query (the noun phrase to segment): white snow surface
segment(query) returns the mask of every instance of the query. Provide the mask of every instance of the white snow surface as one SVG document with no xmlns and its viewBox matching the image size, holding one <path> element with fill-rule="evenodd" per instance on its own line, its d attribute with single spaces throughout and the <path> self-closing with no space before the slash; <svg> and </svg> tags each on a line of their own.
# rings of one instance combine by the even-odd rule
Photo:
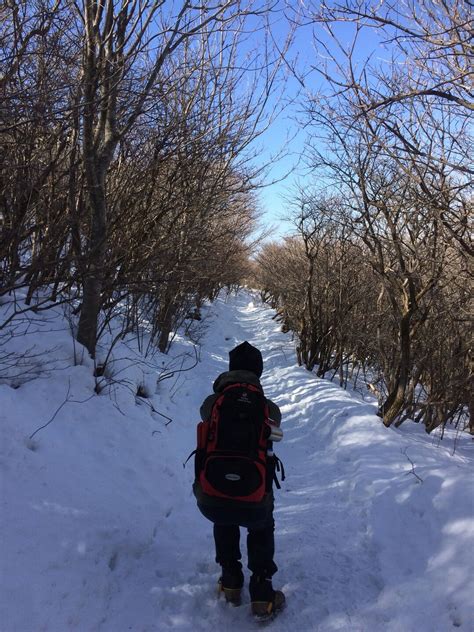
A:
<svg viewBox="0 0 474 632">
<path fill-rule="evenodd" d="M 93 364 L 74 341 L 59 311 L 38 315 L 25 331 L 18 329 L 2 353 L 29 351 L 35 358 L 4 374 L 0 385 L 1 563 L 0 629 L 4 632 L 123 631 L 250 630 L 262 627 L 251 618 L 246 588 L 242 607 L 234 608 L 217 598 L 216 583 L 220 571 L 214 560 L 212 525 L 198 512 L 191 489 L 193 474 L 192 459 L 184 470 L 182 463 L 195 446 L 195 430 L 201 402 L 211 391 L 214 378 L 227 369 L 228 350 L 245 340 L 261 349 L 264 359 L 264 392 L 282 409 L 284 438 L 276 451 L 285 464 L 287 477 L 276 497 L 276 562 L 279 567 L 273 585 L 286 593 L 288 607 L 270 624 L 272 631 L 429 632 L 474 629 L 474 594 L 473 439 L 448 433 L 444 439 L 426 435 L 420 426 L 407 422 L 398 429 L 385 429 L 375 414 L 375 401 L 319 378 L 296 365 L 292 336 L 281 332 L 272 310 L 261 304 L 255 293 L 244 291 L 207 307 L 198 365 L 155 384 L 159 375 L 194 365 L 194 345 L 188 337 L 178 334 L 168 355 L 159 354 L 145 362 L 132 339 L 115 347 L 100 395 L 94 392 Z M 241 548 L 246 565 L 245 533 L 242 529 Z M 135 397 L 139 384 L 150 397 Z"/>
</svg>

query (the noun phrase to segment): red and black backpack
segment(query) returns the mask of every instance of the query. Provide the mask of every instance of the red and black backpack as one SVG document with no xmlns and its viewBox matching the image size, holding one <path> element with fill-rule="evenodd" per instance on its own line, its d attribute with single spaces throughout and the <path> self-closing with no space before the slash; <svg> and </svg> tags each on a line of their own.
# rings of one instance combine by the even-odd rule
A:
<svg viewBox="0 0 474 632">
<path fill-rule="evenodd" d="M 197 448 L 195 452 L 195 469 L 196 479 L 200 484 L 203 492 L 210 496 L 237 501 L 257 503 L 263 499 L 265 492 L 271 490 L 271 482 L 274 477 L 275 457 L 267 454 L 268 446 L 268 438 L 271 432 L 268 405 L 261 389 L 254 385 L 243 383 L 235 383 L 225 387 L 214 402 L 209 419 L 198 424 L 197 431 Z"/>
</svg>

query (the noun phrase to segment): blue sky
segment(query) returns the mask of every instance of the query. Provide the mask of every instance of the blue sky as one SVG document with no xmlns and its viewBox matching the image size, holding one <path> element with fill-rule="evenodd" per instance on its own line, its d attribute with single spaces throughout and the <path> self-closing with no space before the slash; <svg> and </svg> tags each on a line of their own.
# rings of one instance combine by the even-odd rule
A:
<svg viewBox="0 0 474 632">
<path fill-rule="evenodd" d="M 304 151 L 305 141 L 309 130 L 303 128 L 301 121 L 303 117 L 304 90 L 314 91 L 321 88 L 324 92 L 325 83 L 321 76 L 314 69 L 320 58 L 313 40 L 313 31 L 327 43 L 330 39 L 323 29 L 322 25 L 300 27 L 296 32 L 294 42 L 289 55 L 290 59 L 298 58 L 297 67 L 300 72 L 305 75 L 305 87 L 303 91 L 298 81 L 294 78 L 289 78 L 282 98 L 290 100 L 296 99 L 277 119 L 256 143 L 261 161 L 271 161 L 272 165 L 265 182 L 279 181 L 264 188 L 258 193 L 263 213 L 262 221 L 266 225 L 271 225 L 276 228 L 272 233 L 272 238 L 278 238 L 292 230 L 292 224 L 282 219 L 288 212 L 288 198 L 298 185 L 303 186 L 311 181 L 311 175 L 302 155 Z M 355 54 L 361 65 L 381 44 L 373 30 L 367 30 L 359 40 Z M 350 24 L 338 24 L 334 29 L 341 41 L 348 44 L 352 40 L 353 28 Z M 274 24 L 274 36 L 281 44 L 284 39 L 288 28 L 281 19 Z M 272 158 L 283 150 L 285 154 L 279 161 Z"/>
<path fill-rule="evenodd" d="M 267 226 L 271 225 L 275 229 L 272 233 L 272 238 L 279 238 L 292 229 L 291 224 L 283 219 L 288 213 L 288 199 L 297 182 L 307 177 L 302 162 L 306 133 L 296 119 L 301 115 L 301 102 L 298 97 L 302 85 L 288 72 L 284 91 L 279 100 L 284 102 L 286 106 L 284 110 L 256 143 L 259 151 L 259 158 L 256 162 L 271 163 L 265 181 L 269 185 L 259 191 L 258 195 L 263 213 L 262 221 Z M 299 69 L 301 72 L 311 58 L 310 30 L 307 28 L 296 31 L 293 45 L 288 55 L 289 62 L 296 56 L 300 57 Z M 273 20 L 272 33 L 278 44 L 282 46 L 289 29 L 288 23 L 282 18 Z"/>
<path fill-rule="evenodd" d="M 288 213 L 288 198 L 291 198 L 291 193 L 299 181 L 303 182 L 307 176 L 302 164 L 302 155 L 304 148 L 304 131 L 298 128 L 296 122 L 286 117 L 281 119 L 274 123 L 262 139 L 262 145 L 265 145 L 265 152 L 269 155 L 278 151 L 285 140 L 288 132 L 297 135 L 285 146 L 289 153 L 273 163 L 266 178 L 267 182 L 277 181 L 260 190 L 258 196 L 263 212 L 263 220 L 266 225 L 271 225 L 275 227 L 275 236 L 280 237 L 291 229 L 291 224 L 283 219 Z"/>
</svg>

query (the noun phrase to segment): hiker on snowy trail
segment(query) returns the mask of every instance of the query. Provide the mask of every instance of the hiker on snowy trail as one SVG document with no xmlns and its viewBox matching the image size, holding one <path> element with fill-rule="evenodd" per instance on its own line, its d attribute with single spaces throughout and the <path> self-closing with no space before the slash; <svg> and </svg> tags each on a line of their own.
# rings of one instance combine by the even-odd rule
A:
<svg viewBox="0 0 474 632">
<path fill-rule="evenodd" d="M 193 488 L 201 514 L 214 523 L 214 536 L 217 562 L 222 568 L 218 589 L 224 593 L 226 600 L 234 605 L 240 605 L 244 576 L 242 570 L 240 546 L 240 526 L 247 528 L 248 567 L 252 573 L 249 586 L 252 612 L 257 619 L 269 618 L 285 606 L 284 593 L 273 589 L 271 578 L 277 570 L 274 558 L 273 482 L 280 487 L 275 471 L 281 471 L 283 480 L 284 473 L 281 463 L 273 452 L 273 441 L 280 441 L 283 435 L 280 429 L 281 413 L 277 405 L 265 397 L 259 379 L 263 370 L 263 361 L 260 351 L 245 341 L 229 352 L 229 370 L 218 376 L 213 385 L 214 394 L 207 397 L 200 408 L 201 420 L 198 426 L 198 443 L 195 455 L 195 480 Z"/>
</svg>

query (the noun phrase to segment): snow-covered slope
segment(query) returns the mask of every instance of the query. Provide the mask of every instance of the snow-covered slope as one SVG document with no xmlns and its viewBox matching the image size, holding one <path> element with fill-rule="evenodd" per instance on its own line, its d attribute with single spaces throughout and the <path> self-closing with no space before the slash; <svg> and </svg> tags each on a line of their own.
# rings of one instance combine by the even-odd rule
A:
<svg viewBox="0 0 474 632">
<path fill-rule="evenodd" d="M 136 632 L 178 630 L 245 630 L 255 628 L 247 604 L 235 609 L 216 599 L 215 588 L 219 570 L 214 561 L 212 526 L 198 513 L 191 491 L 192 463 L 184 470 L 181 464 L 194 446 L 198 408 L 217 374 L 227 369 L 228 350 L 245 339 L 263 350 L 265 392 L 282 408 L 285 437 L 277 452 L 285 464 L 287 477 L 276 499 L 276 559 L 279 569 L 273 584 L 286 592 L 289 607 L 270 625 L 274 631 L 429 632 L 456 629 L 472 630 L 474 582 L 473 452 L 470 438 L 459 439 L 453 456 L 453 436 L 440 442 L 413 424 L 387 431 L 375 415 L 375 402 L 344 391 L 296 366 L 291 336 L 282 334 L 270 311 L 248 292 L 235 297 L 222 298 L 210 307 L 198 366 L 159 382 L 156 394 L 147 399 L 135 399 L 138 384 L 149 391 L 166 364 L 166 371 L 193 366 L 193 346 L 187 338 L 178 336 L 169 357 L 158 354 L 152 362 L 142 363 L 132 342 L 116 348 L 107 387 L 97 396 L 91 363 L 78 353 L 59 316 L 36 326 L 45 332 L 13 339 L 10 348 L 35 348 L 36 360 L 11 386 L 0 384 L 1 480 L 1 573 L 0 630 L 5 632 L 68 631 Z"/>
</svg>

